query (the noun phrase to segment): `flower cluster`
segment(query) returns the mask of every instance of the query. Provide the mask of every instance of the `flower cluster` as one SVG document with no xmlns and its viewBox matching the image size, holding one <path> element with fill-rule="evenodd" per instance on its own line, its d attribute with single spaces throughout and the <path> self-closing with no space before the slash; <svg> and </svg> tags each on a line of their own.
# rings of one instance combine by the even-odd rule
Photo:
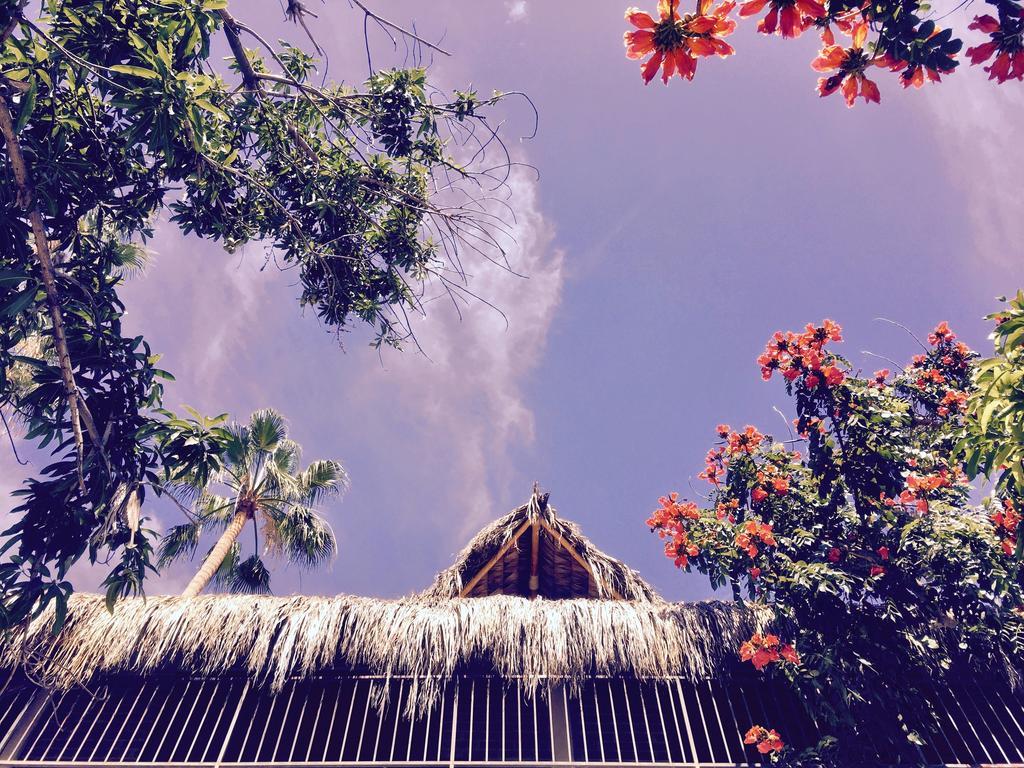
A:
<svg viewBox="0 0 1024 768">
<path fill-rule="evenodd" d="M 954 72 L 962 42 L 930 21 L 910 15 L 911 22 L 892 27 L 893 13 L 902 19 L 914 9 L 894 3 L 864 3 L 858 6 L 835 0 L 740 0 L 737 16 L 742 19 L 761 15 L 756 27 L 759 33 L 793 39 L 812 27 L 821 30 L 822 49 L 810 66 L 826 75 L 818 80 L 817 91 L 823 97 L 840 91 L 851 108 L 859 96 L 864 102 L 880 103 L 881 97 L 877 84 L 866 74 L 874 66 L 898 74 L 903 88 L 920 88 L 927 82 L 941 82 L 941 75 Z M 649 56 L 642 66 L 642 77 L 647 84 L 660 72 L 666 85 L 673 75 L 692 81 L 699 57 L 715 55 L 725 58 L 735 53 L 733 47 L 722 39 L 733 32 L 737 24 L 730 16 L 736 6 L 735 0 L 728 0 L 709 11 L 710 0 L 698 0 L 695 13 L 679 14 L 679 0 L 658 0 L 659 19 L 634 7 L 626 10 L 626 19 L 635 27 L 624 34 L 627 58 L 640 59 Z M 999 8 L 999 20 L 989 15 L 977 16 L 969 28 L 988 33 L 990 40 L 966 52 L 975 65 L 996 57 L 985 70 L 1000 83 L 1010 79 L 1024 79 L 1024 20 L 1018 0 L 987 0 Z M 837 45 L 834 29 L 853 38 L 849 46 Z M 872 30 L 876 33 L 872 43 L 867 39 Z"/>
<path fill-rule="evenodd" d="M 680 15 L 678 11 L 679 0 L 658 0 L 659 20 L 637 8 L 628 8 L 624 17 L 635 29 L 623 33 L 627 58 L 640 59 L 651 55 L 642 66 L 641 73 L 645 83 L 649 83 L 661 69 L 663 82 L 667 84 L 673 74 L 690 81 L 695 76 L 698 57 L 717 55 L 724 58 L 734 53 L 734 49 L 723 39 L 735 30 L 736 22 L 728 17 L 736 3 L 728 0 L 711 10 L 709 0 L 699 0 L 696 14 Z"/>
<path fill-rule="evenodd" d="M 975 16 L 968 29 L 977 30 L 989 35 L 990 41 L 968 49 L 965 53 L 974 66 L 990 60 L 995 55 L 994 61 L 983 69 L 989 73 L 989 80 L 995 79 L 1000 84 L 1012 79 L 1024 80 L 1024 42 L 1021 37 L 1024 32 L 1024 20 L 1021 16 L 1020 7 L 1004 9 L 1002 22 L 990 15 Z"/>
<path fill-rule="evenodd" d="M 765 523 L 753 519 L 745 522 L 735 537 L 735 541 L 737 548 L 744 552 L 752 559 L 759 554 L 758 542 L 767 547 L 774 547 L 776 543 L 771 524 Z"/>
<path fill-rule="evenodd" d="M 771 10 L 758 22 L 757 31 L 769 35 L 777 33 L 786 38 L 799 37 L 801 33 L 826 15 L 825 6 L 817 0 L 768 0 L 750 0 L 740 6 L 739 17 L 744 18 L 760 13 L 767 4 Z"/>
<path fill-rule="evenodd" d="M 897 498 L 889 498 L 883 492 L 880 496 L 880 500 L 887 506 L 892 507 L 896 506 L 913 507 L 920 515 L 929 512 L 929 497 L 937 490 L 948 487 L 952 484 L 950 472 L 944 468 L 933 474 L 923 474 L 909 473 L 906 478 L 906 487 Z"/>
<path fill-rule="evenodd" d="M 822 40 L 824 45 L 819 55 L 811 64 L 812 69 L 824 73 L 835 73 L 818 79 L 818 92 L 821 97 L 827 96 L 841 89 L 848 108 L 853 106 L 859 94 L 865 102 L 880 103 L 880 93 L 876 84 L 866 76 L 865 70 L 877 62 L 863 50 L 868 29 L 867 21 L 861 21 L 854 25 L 852 32 L 852 44 L 848 49 L 834 43 L 834 37 L 829 29 L 823 35 Z"/>
<path fill-rule="evenodd" d="M 781 752 L 784 746 L 779 733 L 775 729 L 769 730 L 759 725 L 751 727 L 744 736 L 744 743 L 750 745 L 754 745 L 759 753 L 763 754 L 776 753 Z"/>
<path fill-rule="evenodd" d="M 791 479 L 789 475 L 774 465 L 769 464 L 758 470 L 755 476 L 757 484 L 751 490 L 751 500 L 755 503 L 760 503 L 771 495 L 784 496 L 789 492 Z"/>
<path fill-rule="evenodd" d="M 826 318 L 820 326 L 808 325 L 803 333 L 776 332 L 767 344 L 765 350 L 757 360 L 764 380 L 770 380 L 777 369 L 789 383 L 802 377 L 807 388 L 813 390 L 823 384 L 830 387 L 837 386 L 845 380 L 845 373 L 835 365 L 834 357 L 823 350 L 827 343 L 842 341 L 841 326 Z"/>
<path fill-rule="evenodd" d="M 665 554 L 674 562 L 677 567 L 684 568 L 688 566 L 690 557 L 695 557 L 699 552 L 699 548 L 690 540 L 685 521 L 699 519 L 700 512 L 696 504 L 679 500 L 678 493 L 673 492 L 666 496 L 659 498 L 660 507 L 652 513 L 646 523 L 653 532 L 657 532 L 660 538 L 665 539 Z"/>
<path fill-rule="evenodd" d="M 907 372 L 911 385 L 917 389 L 939 416 L 946 417 L 963 413 L 968 402 L 968 395 L 965 389 L 969 382 L 969 363 L 974 355 L 964 342 L 956 341 L 957 337 L 944 320 L 932 330 L 928 337 L 928 342 L 934 348 L 927 354 L 915 355 Z"/>
<path fill-rule="evenodd" d="M 1015 552 L 1017 544 L 1017 535 L 1022 516 L 1017 510 L 1012 500 L 1004 499 L 1002 503 L 1002 508 L 991 515 L 991 519 L 1001 540 L 1001 547 L 1004 553 L 1009 556 Z"/>
<path fill-rule="evenodd" d="M 750 661 L 759 672 L 771 664 L 785 662 L 799 666 L 800 660 L 793 644 L 782 644 L 778 636 L 771 634 L 764 635 L 755 632 L 750 639 L 740 645 L 740 658 L 742 662 Z"/>
</svg>

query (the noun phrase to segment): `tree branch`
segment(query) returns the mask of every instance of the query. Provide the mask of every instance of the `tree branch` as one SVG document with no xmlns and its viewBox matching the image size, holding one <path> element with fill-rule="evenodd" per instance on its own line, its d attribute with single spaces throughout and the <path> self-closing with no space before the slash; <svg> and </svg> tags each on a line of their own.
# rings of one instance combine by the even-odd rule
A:
<svg viewBox="0 0 1024 768">
<path fill-rule="evenodd" d="M 78 478 L 80 490 L 84 493 L 84 440 L 82 430 L 83 423 L 95 447 L 102 453 L 102 442 L 87 406 L 81 398 L 75 379 L 64 328 L 52 257 L 41 212 L 39 208 L 23 154 L 14 129 L 14 123 L 5 94 L 0 91 L 0 130 L 3 134 L 17 190 L 17 205 L 28 212 L 35 243 L 35 250 L 45 291 L 47 307 L 50 315 L 55 349 L 67 399 L 70 419 L 75 442 L 78 465 Z"/>
</svg>

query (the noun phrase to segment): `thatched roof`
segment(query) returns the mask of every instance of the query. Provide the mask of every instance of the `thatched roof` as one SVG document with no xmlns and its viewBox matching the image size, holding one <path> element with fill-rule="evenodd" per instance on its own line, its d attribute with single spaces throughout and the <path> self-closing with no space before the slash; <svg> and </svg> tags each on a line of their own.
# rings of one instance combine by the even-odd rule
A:
<svg viewBox="0 0 1024 768">
<path fill-rule="evenodd" d="M 481 530 L 459 554 L 452 565 L 438 574 L 433 583 L 421 596 L 429 598 L 448 598 L 505 594 L 531 596 L 530 586 L 531 566 L 536 577 L 532 595 L 557 599 L 584 597 L 661 603 L 662 598 L 637 572 L 595 547 L 582 533 L 576 524 L 558 517 L 546 495 L 535 491 L 530 501 Z"/>
<path fill-rule="evenodd" d="M 125 672 L 141 674 L 172 671 L 203 676 L 242 674 L 276 691 L 288 678 L 350 672 L 390 676 L 409 675 L 437 679 L 470 670 L 523 678 L 528 688 L 550 677 L 576 681 L 595 675 L 624 675 L 644 679 L 676 675 L 697 679 L 714 679 L 727 671 L 741 642 L 766 625 L 768 616 L 732 603 L 710 602 L 687 604 L 579 599 L 557 601 L 506 596 L 446 600 L 244 596 L 158 597 L 122 600 L 109 614 L 100 595 L 76 595 L 71 599 L 67 623 L 57 637 L 52 637 L 45 613 L 15 647 L 7 649 L 2 666 L 28 658 L 34 675 L 56 688 L 66 688 L 106 674 Z"/>
<path fill-rule="evenodd" d="M 34 678 L 61 689 L 115 673 L 144 674 L 174 671 L 203 677 L 239 674 L 277 691 L 288 678 L 350 673 L 421 678 L 418 700 L 424 704 L 436 692 L 438 679 L 469 671 L 522 679 L 528 692 L 548 677 L 577 682 L 595 675 L 621 675 L 644 679 L 681 675 L 698 681 L 727 675 L 741 642 L 767 626 L 769 614 L 725 601 L 674 605 L 663 600 L 636 572 L 594 547 L 571 522 L 559 519 L 545 496 L 535 493 L 531 501 L 482 530 L 424 593 L 395 601 L 347 596 L 330 597 L 202 596 L 196 598 L 156 597 L 121 600 L 109 614 L 100 595 L 75 595 L 70 602 L 67 622 L 57 637 L 50 635 L 51 615 L 40 616 L 12 648 L 0 649 L 0 668 L 25 663 Z"/>
</svg>

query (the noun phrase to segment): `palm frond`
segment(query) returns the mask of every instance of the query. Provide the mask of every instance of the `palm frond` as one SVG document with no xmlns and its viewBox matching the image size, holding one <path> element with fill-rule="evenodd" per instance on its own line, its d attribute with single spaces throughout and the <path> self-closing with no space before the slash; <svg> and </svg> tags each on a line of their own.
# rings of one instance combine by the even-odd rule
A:
<svg viewBox="0 0 1024 768">
<path fill-rule="evenodd" d="M 179 559 L 186 558 L 190 559 L 194 556 L 203 528 L 202 524 L 194 523 L 189 523 L 171 527 L 161 540 L 158 550 L 158 567 L 162 568 Z"/>
<path fill-rule="evenodd" d="M 231 589 L 232 582 L 236 575 L 240 560 L 241 554 L 241 549 L 240 544 L 236 541 L 230 547 L 224 559 L 212 578 L 213 583 L 218 587 L 222 588 Z"/>
<path fill-rule="evenodd" d="M 298 478 L 300 487 L 299 502 L 307 506 L 314 506 L 321 502 L 325 497 L 337 494 L 348 488 L 349 482 L 348 475 L 340 463 L 332 460 L 313 461 Z"/>
<path fill-rule="evenodd" d="M 324 518 L 308 507 L 295 505 L 288 509 L 284 517 L 277 523 L 277 532 L 284 551 L 292 562 L 302 567 L 314 567 L 329 561 L 337 552 L 336 538 L 330 525 Z"/>
<path fill-rule="evenodd" d="M 237 468 L 244 468 L 248 463 L 251 456 L 251 444 L 249 436 L 249 430 L 247 426 L 236 424 L 232 424 L 225 429 L 229 436 L 225 443 L 224 454 L 225 464 Z"/>
<path fill-rule="evenodd" d="M 273 462 L 282 473 L 294 474 L 298 467 L 301 456 L 301 447 L 294 441 L 286 439 L 280 442 L 273 452 Z"/>
<path fill-rule="evenodd" d="M 270 595 L 270 573 L 258 555 L 253 555 L 237 565 L 227 586 L 232 593 Z"/>
<path fill-rule="evenodd" d="M 235 504 L 232 499 L 212 493 L 204 492 L 194 506 L 196 516 L 213 530 L 222 530 L 233 517 Z"/>
<path fill-rule="evenodd" d="M 255 450 L 272 453 L 281 442 L 287 439 L 287 428 L 283 416 L 273 409 L 263 409 L 255 412 L 251 415 L 248 430 L 250 444 Z"/>
</svg>

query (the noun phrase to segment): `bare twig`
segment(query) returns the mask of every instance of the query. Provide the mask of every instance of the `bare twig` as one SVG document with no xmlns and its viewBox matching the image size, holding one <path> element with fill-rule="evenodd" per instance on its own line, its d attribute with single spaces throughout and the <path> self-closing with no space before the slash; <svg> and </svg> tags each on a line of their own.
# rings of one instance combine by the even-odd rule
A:
<svg viewBox="0 0 1024 768">
<path fill-rule="evenodd" d="M 362 10 L 367 18 L 372 20 L 383 27 L 392 29 L 409 39 L 413 40 L 428 48 L 447 56 L 451 55 L 449 52 L 430 42 L 410 31 L 380 16 L 372 11 L 359 0 L 350 0 L 350 2 Z"/>
<path fill-rule="evenodd" d="M 929 351 L 929 348 L 905 325 L 896 321 L 881 317 L 875 318 L 875 320 L 893 325 L 906 331 L 925 351 Z"/>
</svg>

